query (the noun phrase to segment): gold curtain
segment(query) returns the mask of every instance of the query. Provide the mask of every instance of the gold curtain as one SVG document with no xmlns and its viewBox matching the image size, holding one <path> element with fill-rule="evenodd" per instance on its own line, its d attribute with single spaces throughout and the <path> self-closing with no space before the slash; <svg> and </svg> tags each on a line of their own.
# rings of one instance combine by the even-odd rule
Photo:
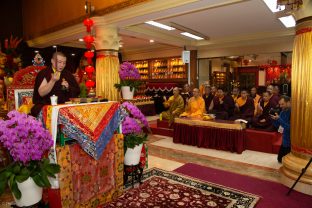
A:
<svg viewBox="0 0 312 208">
<path fill-rule="evenodd" d="M 293 48 L 292 67 L 292 101 L 291 124 L 291 132 L 292 152 L 302 154 L 307 156 L 312 155 L 312 27 L 311 20 L 308 27 L 306 24 L 301 27 L 297 28 L 296 35 Z"/>
<path fill-rule="evenodd" d="M 119 67 L 119 60 L 117 56 L 113 55 L 98 55 L 96 61 L 96 94 L 97 96 L 101 96 L 110 100 L 115 101 L 119 100 L 119 94 L 117 90 L 114 86 L 115 83 L 119 83 L 120 81 L 118 73 Z"/>
</svg>

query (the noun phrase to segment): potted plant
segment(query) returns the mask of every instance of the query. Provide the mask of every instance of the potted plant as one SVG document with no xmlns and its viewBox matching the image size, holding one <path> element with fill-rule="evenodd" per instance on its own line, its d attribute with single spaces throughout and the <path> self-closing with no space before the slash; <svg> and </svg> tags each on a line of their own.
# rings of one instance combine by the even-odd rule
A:
<svg viewBox="0 0 312 208">
<path fill-rule="evenodd" d="M 125 153 L 124 164 L 127 165 L 135 165 L 139 164 L 141 151 L 142 149 L 143 144 L 147 139 L 147 134 L 143 132 L 143 127 L 149 128 L 148 122 L 145 117 L 142 113 L 136 106 L 129 102 L 124 102 L 122 105 L 126 110 L 128 114 L 125 118 L 122 123 L 122 132 L 124 135 L 124 145 Z"/>
<path fill-rule="evenodd" d="M 44 158 L 44 156 L 53 145 L 53 141 L 50 132 L 43 127 L 41 122 L 35 119 L 34 117 L 23 114 L 16 111 L 12 111 L 8 113 L 8 120 L 0 120 L 0 141 L 10 154 L 12 158 L 13 162 L 6 167 L 0 170 L 0 195 L 3 193 L 8 185 L 13 194 L 16 203 L 18 207 L 29 206 L 38 203 L 42 197 L 42 187 L 50 187 L 51 185 L 47 177 L 55 177 L 55 174 L 60 172 L 60 166 L 56 164 L 51 164 L 48 159 Z"/>
<path fill-rule="evenodd" d="M 139 82 L 140 76 L 138 69 L 132 64 L 128 62 L 124 62 L 124 63 L 120 65 L 120 68 L 118 72 L 119 74 L 120 79 L 120 83 L 116 83 L 114 86 L 119 90 L 121 90 L 123 98 L 123 99 L 128 100 L 133 99 L 134 89 L 139 87 L 141 84 L 140 80 Z"/>
</svg>

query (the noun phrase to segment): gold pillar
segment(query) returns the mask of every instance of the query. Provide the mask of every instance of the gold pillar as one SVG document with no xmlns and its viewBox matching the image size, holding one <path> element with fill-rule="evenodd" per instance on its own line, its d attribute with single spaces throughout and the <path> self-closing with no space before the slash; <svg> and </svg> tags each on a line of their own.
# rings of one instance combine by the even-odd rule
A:
<svg viewBox="0 0 312 208">
<path fill-rule="evenodd" d="M 115 83 L 119 83 L 120 81 L 118 73 L 119 67 L 119 61 L 118 57 L 119 43 L 120 40 L 118 34 L 117 27 L 113 25 L 109 25 L 105 24 L 103 17 L 94 17 L 93 19 L 95 23 L 95 37 L 96 59 L 96 95 L 104 98 L 108 98 L 109 100 L 116 101 L 119 99 L 119 94 L 117 90 L 114 86 Z"/>
<path fill-rule="evenodd" d="M 291 153 L 287 155 L 283 158 L 283 165 L 281 168 L 282 178 L 281 176 L 282 183 L 290 187 L 291 187 L 300 174 L 302 170 L 307 164 L 312 156 L 312 13 L 312 7 L 308 0 L 305 3 L 295 16 L 297 20 L 296 29 L 296 34 L 293 47 L 292 64 L 292 96 L 291 127 Z M 295 186 L 295 190 L 311 195 L 312 195 L 312 165 L 310 165 L 305 174 L 301 178 L 300 182 Z"/>
</svg>

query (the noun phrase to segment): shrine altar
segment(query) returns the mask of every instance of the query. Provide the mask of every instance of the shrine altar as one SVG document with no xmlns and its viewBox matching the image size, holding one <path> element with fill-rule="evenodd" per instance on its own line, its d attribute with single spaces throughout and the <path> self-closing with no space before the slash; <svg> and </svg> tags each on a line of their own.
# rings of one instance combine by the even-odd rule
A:
<svg viewBox="0 0 312 208">
<path fill-rule="evenodd" d="M 124 155 L 123 144 L 123 135 L 115 133 L 120 124 L 120 111 L 118 102 L 107 102 L 103 103 L 73 104 L 52 106 L 48 105 L 43 108 L 40 117 L 46 128 L 50 130 L 54 141 L 54 147 L 49 155 L 50 159 L 61 166 L 61 171 L 58 175 L 57 179 L 50 181 L 53 189 L 49 190 L 49 201 L 50 207 L 96 207 L 121 195 L 123 191 L 123 159 Z M 57 145 L 58 134 L 60 131 L 68 137 L 78 142 L 62 146 Z"/>
<path fill-rule="evenodd" d="M 245 127 L 239 123 L 236 123 L 232 121 L 218 120 L 212 120 L 206 121 L 198 119 L 182 118 L 176 118 L 174 124 L 174 129 L 173 142 L 201 147 L 236 152 L 240 154 L 246 149 L 245 141 L 246 139 Z"/>
</svg>

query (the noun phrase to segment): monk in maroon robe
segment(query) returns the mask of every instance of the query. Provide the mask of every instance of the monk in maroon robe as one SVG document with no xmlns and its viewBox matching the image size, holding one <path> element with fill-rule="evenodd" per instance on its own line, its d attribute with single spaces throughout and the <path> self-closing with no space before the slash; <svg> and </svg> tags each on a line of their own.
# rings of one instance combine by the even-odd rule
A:
<svg viewBox="0 0 312 208">
<path fill-rule="evenodd" d="M 69 100 L 69 98 L 73 98 L 77 97 L 80 93 L 80 89 L 78 84 L 71 72 L 65 69 L 66 63 L 66 57 L 62 52 L 57 52 L 53 54 L 51 61 L 52 66 L 45 69 L 39 72 L 36 78 L 35 82 L 33 98 L 33 103 L 34 105 L 31 110 L 31 114 L 36 117 L 40 113 L 41 109 L 44 105 L 51 105 L 50 96 L 54 95 L 58 97 L 58 104 L 62 104 Z"/>
<path fill-rule="evenodd" d="M 209 107 L 214 97 L 211 92 L 211 87 L 209 86 L 205 86 L 203 97 L 203 98 L 205 102 L 206 113 L 207 112 L 209 112 Z"/>
<path fill-rule="evenodd" d="M 252 126 L 260 130 L 269 131 L 275 131 L 272 120 L 271 121 L 270 111 L 271 109 L 276 107 L 276 104 L 271 101 L 273 100 L 270 99 L 272 95 L 271 94 L 268 90 L 267 92 L 264 92 L 261 100 L 259 103 L 257 113 L 259 114 L 253 119 L 252 124 Z"/>
<path fill-rule="evenodd" d="M 275 108 L 276 107 L 278 107 L 279 99 L 280 99 L 278 94 L 276 94 L 276 89 L 273 88 L 276 88 L 272 85 L 268 85 L 267 87 L 267 91 L 270 92 L 271 95 L 270 98 L 271 105 Z"/>
<path fill-rule="evenodd" d="M 216 114 L 216 119 L 228 120 L 232 115 L 233 116 L 235 105 L 234 101 L 232 97 L 232 96 L 225 94 L 222 88 L 218 88 L 216 95 L 213 99 L 209 108 L 210 112 Z"/>
<path fill-rule="evenodd" d="M 247 90 L 243 89 L 240 94 L 240 96 L 236 101 L 235 105 L 235 109 L 234 116 L 229 120 L 243 119 L 249 122 L 251 122 L 254 115 L 255 106 L 254 105 L 254 101 L 250 96 L 249 98 Z"/>
</svg>

